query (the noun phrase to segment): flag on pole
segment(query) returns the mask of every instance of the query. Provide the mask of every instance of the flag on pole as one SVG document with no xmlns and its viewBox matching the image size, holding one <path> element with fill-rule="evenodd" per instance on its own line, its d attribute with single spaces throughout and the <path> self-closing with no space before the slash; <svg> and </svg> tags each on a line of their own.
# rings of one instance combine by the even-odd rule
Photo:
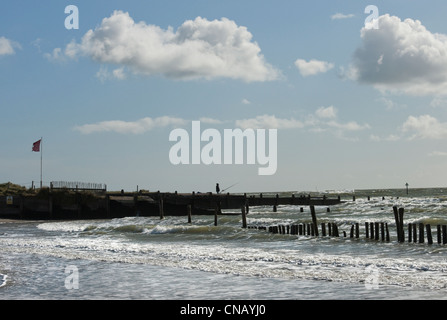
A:
<svg viewBox="0 0 447 320">
<path fill-rule="evenodd" d="M 32 151 L 35 152 L 40 152 L 40 149 L 41 139 L 33 143 Z"/>
</svg>

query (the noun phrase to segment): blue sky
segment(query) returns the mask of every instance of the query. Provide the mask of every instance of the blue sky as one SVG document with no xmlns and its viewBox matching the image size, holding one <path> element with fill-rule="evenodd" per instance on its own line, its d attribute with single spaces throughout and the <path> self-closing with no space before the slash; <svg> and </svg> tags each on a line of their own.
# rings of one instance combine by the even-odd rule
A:
<svg viewBox="0 0 447 320">
<path fill-rule="evenodd" d="M 224 188 L 238 182 L 230 191 L 250 192 L 298 190 L 303 191 L 378 188 L 403 188 L 407 181 L 411 187 L 434 187 L 447 185 L 447 27 L 445 20 L 446 1 L 163 1 L 35 1 L 23 0 L 0 2 L 0 182 L 10 181 L 28 186 L 40 180 L 40 153 L 31 152 L 32 143 L 43 137 L 43 179 L 45 184 L 59 180 L 106 183 L 109 190 L 135 190 L 137 185 L 142 189 L 169 191 L 213 191 L 216 181 Z M 172 165 L 168 154 L 174 142 L 169 141 L 170 132 L 179 127 L 191 132 L 191 122 L 200 119 L 202 129 L 211 128 L 223 133 L 225 129 L 277 129 L 277 170 L 274 175 L 258 176 L 258 164 Z M 64 11 L 67 5 L 75 5 L 79 11 L 79 29 L 66 29 L 64 23 L 68 15 Z M 367 5 L 377 6 L 379 29 L 365 27 Z"/>
</svg>

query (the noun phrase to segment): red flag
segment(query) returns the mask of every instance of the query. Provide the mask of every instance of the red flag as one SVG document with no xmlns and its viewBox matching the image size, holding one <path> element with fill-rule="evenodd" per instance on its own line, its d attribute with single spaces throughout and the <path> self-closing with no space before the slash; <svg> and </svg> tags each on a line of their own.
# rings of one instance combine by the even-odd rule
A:
<svg viewBox="0 0 447 320">
<path fill-rule="evenodd" d="M 41 140 L 39 140 L 33 143 L 32 151 L 35 152 L 40 152 L 40 146 Z"/>
</svg>

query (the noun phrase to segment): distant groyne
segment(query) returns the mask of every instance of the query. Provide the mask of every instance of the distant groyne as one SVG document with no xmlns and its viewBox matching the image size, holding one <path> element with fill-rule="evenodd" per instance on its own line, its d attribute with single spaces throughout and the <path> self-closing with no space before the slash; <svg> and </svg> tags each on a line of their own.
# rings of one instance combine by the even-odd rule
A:
<svg viewBox="0 0 447 320">
<path fill-rule="evenodd" d="M 279 205 L 313 206 L 330 206 L 342 203 L 339 197 L 330 198 L 325 196 L 315 197 L 308 195 L 294 196 L 296 195 L 286 196 L 258 194 L 229 194 L 204 193 L 152 192 L 139 192 L 135 193 L 115 192 L 101 192 L 97 193 L 67 190 L 53 190 L 49 189 L 45 192 L 41 192 L 36 195 L 20 195 L 0 196 L 0 217 L 20 219 L 48 219 L 52 220 L 75 219 L 100 219 L 119 218 L 133 216 L 174 216 L 201 215 L 214 214 L 221 215 L 223 209 L 236 209 L 239 214 L 242 207 L 249 213 L 249 206 L 271 206 L 274 212 Z"/>
</svg>

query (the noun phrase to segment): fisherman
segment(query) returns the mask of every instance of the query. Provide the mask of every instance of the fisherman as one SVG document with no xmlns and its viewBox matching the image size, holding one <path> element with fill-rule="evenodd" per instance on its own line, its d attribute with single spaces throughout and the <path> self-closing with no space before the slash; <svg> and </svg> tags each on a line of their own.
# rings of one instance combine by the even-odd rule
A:
<svg viewBox="0 0 447 320">
<path fill-rule="evenodd" d="M 216 193 L 219 194 L 220 192 L 220 190 L 219 183 L 216 183 Z"/>
</svg>

